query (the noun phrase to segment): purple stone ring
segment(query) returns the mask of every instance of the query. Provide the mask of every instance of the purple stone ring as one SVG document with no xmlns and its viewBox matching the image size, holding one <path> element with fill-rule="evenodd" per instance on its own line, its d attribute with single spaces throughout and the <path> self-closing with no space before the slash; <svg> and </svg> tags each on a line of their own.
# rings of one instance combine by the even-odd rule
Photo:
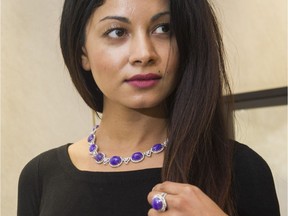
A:
<svg viewBox="0 0 288 216">
<path fill-rule="evenodd" d="M 163 212 L 167 210 L 167 203 L 165 198 L 167 194 L 168 193 L 162 193 L 160 194 L 156 194 L 152 199 L 152 208 L 158 211 Z"/>
</svg>

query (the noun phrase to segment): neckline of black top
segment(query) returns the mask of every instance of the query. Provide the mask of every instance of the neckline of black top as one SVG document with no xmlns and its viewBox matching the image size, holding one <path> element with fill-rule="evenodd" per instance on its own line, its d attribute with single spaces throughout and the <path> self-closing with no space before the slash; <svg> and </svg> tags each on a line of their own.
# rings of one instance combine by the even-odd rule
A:
<svg viewBox="0 0 288 216">
<path fill-rule="evenodd" d="M 83 181 L 87 181 L 92 183 L 107 184 L 121 184 L 128 183 L 135 184 L 139 183 L 143 184 L 143 182 L 148 181 L 152 179 L 161 179 L 161 168 L 151 168 L 132 171 L 127 171 L 105 172 L 100 172 L 84 171 L 77 169 L 71 160 L 68 151 L 68 147 L 72 144 L 69 143 L 63 146 L 62 146 L 57 149 L 57 156 L 61 166 L 66 174 L 75 179 Z"/>
</svg>

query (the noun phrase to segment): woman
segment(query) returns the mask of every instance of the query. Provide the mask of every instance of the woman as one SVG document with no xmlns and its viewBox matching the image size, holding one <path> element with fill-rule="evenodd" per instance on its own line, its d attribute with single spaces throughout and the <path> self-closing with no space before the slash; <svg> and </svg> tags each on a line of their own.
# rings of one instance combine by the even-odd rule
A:
<svg viewBox="0 0 288 216">
<path fill-rule="evenodd" d="M 85 139 L 43 153 L 28 163 L 22 172 L 19 182 L 18 216 L 35 216 L 111 215 L 220 215 L 279 215 L 279 209 L 271 172 L 263 159 L 246 146 L 229 140 L 229 113 L 225 111 L 222 99 L 223 90 L 229 90 L 225 72 L 221 38 L 213 11 L 206 0 L 105 0 L 65 0 L 61 21 L 60 38 L 63 57 L 75 86 L 87 104 L 96 111 L 102 113 L 101 122 Z"/>
</svg>

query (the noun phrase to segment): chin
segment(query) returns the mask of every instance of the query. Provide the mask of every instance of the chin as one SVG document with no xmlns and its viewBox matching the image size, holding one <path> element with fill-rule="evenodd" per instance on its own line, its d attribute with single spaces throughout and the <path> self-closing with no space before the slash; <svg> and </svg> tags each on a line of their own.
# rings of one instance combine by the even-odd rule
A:
<svg viewBox="0 0 288 216">
<path fill-rule="evenodd" d="M 162 107 L 163 109 L 163 102 L 158 102 L 159 101 L 155 102 L 151 102 L 147 103 L 149 102 L 143 103 L 144 102 L 137 104 L 136 104 L 133 106 L 130 107 L 133 109 L 158 109 Z"/>
</svg>

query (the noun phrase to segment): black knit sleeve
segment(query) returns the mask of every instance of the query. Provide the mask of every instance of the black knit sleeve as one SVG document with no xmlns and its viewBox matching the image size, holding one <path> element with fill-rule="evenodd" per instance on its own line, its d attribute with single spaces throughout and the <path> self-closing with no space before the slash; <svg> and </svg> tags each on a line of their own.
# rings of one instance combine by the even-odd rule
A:
<svg viewBox="0 0 288 216">
<path fill-rule="evenodd" d="M 32 160 L 25 166 L 20 175 L 18 185 L 18 199 L 17 216 L 39 216 L 39 210 L 41 195 L 40 183 L 39 178 L 39 156 Z"/>
<path fill-rule="evenodd" d="M 236 200 L 236 207 L 238 211 L 239 216 L 280 216 L 279 206 L 272 175 L 271 171 L 269 167 L 263 158 L 262 158 L 250 148 L 244 145 L 238 143 L 236 144 L 234 162 L 234 192 Z"/>
</svg>

